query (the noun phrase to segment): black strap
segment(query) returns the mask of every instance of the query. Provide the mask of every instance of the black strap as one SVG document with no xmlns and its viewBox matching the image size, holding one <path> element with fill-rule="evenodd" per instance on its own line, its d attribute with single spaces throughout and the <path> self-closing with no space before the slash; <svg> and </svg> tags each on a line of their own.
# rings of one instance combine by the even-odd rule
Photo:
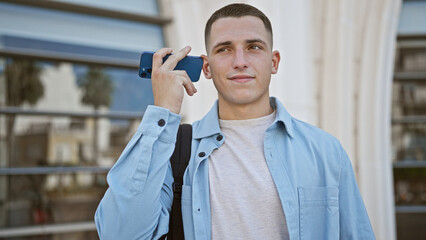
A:
<svg viewBox="0 0 426 240">
<path fill-rule="evenodd" d="M 176 139 L 175 149 L 170 159 L 174 178 L 173 189 L 174 196 L 173 201 L 170 217 L 169 226 L 169 231 L 167 235 L 167 240 L 184 240 L 184 235 L 182 218 L 181 207 L 181 197 L 183 180 L 183 176 L 186 168 L 189 162 L 191 154 L 192 130 L 192 126 L 189 124 L 182 124 L 179 128 L 177 135 L 177 141 Z M 165 235 L 159 239 L 165 239 L 166 235 Z"/>
</svg>

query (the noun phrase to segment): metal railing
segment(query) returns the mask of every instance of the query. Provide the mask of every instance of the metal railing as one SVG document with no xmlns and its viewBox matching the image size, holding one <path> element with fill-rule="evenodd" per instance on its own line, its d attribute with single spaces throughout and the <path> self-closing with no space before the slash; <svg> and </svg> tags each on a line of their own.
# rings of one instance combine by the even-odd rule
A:
<svg viewBox="0 0 426 240">
<path fill-rule="evenodd" d="M 393 167 L 396 168 L 425 168 L 426 166 L 426 161 L 408 160 L 403 160 L 401 161 L 397 161 L 393 163 Z"/>
<path fill-rule="evenodd" d="M 96 229 L 95 223 L 92 221 L 85 222 L 68 223 L 58 224 L 50 224 L 33 226 L 23 227 L 18 227 L 3 229 L 0 228 L 0 238 L 22 237 L 42 235 L 55 234 L 75 232 L 95 231 Z"/>
<path fill-rule="evenodd" d="M 0 107 L 0 114 L 10 115 L 14 114 L 17 115 L 22 115 L 45 116 L 63 117 L 86 118 L 104 118 L 115 119 L 132 120 L 136 120 L 141 119 L 143 115 L 142 113 L 128 112 L 110 112 L 106 113 L 92 112 L 82 112 L 60 111 L 39 110 L 25 109 L 15 107 Z"/>
<path fill-rule="evenodd" d="M 422 123 L 426 123 L 426 116 L 418 115 L 420 116 L 410 116 L 396 117 L 391 119 L 392 124 L 405 124 Z"/>
<path fill-rule="evenodd" d="M 108 172 L 110 168 L 108 167 L 103 167 L 89 166 L 87 167 L 30 167 L 8 168 L 0 168 L 0 176 L 5 175 L 37 175 L 56 174 L 60 174 L 79 173 L 83 172 L 90 173 L 106 173 Z"/>
</svg>

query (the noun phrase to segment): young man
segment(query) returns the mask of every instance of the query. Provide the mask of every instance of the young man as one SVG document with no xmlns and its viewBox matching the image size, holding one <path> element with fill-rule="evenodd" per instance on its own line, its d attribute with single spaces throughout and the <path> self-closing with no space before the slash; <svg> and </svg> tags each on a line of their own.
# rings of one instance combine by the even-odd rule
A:
<svg viewBox="0 0 426 240">
<path fill-rule="evenodd" d="M 193 124 L 192 156 L 184 176 L 184 183 L 182 187 L 182 211 L 185 239 L 374 239 L 372 228 L 357 186 L 349 159 L 337 139 L 319 129 L 291 117 L 279 101 L 269 96 L 269 86 L 271 75 L 277 73 L 280 60 L 279 51 L 272 51 L 272 29 L 268 18 L 256 8 L 243 4 L 231 4 L 215 12 L 207 23 L 205 32 L 206 52 L 203 69 L 206 78 L 212 79 L 218 92 L 218 100 L 208 114 L 201 120 Z M 138 130 L 108 175 L 109 187 L 96 212 L 96 225 L 101 239 L 157 239 L 168 232 L 169 217 L 173 196 L 172 188 L 173 180 L 169 159 L 174 149 L 180 118 L 179 114 L 184 91 L 191 96 L 197 91 L 185 72 L 173 70 L 179 60 L 189 54 L 190 48 L 186 47 L 172 55 L 162 64 L 162 58 L 173 51 L 168 48 L 159 49 L 153 57 L 152 84 L 155 104 L 147 108 Z"/>
</svg>

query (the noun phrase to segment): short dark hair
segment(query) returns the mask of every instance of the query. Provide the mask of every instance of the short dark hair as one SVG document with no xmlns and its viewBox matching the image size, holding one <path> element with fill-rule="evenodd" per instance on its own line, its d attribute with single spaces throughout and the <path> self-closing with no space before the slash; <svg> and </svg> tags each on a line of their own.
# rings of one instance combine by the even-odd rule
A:
<svg viewBox="0 0 426 240">
<path fill-rule="evenodd" d="M 250 5 L 246 4 L 239 3 L 230 4 L 225 6 L 213 13 L 207 22 L 205 28 L 205 40 L 206 50 L 208 51 L 207 47 L 208 41 L 211 31 L 212 24 L 217 20 L 221 18 L 232 17 L 237 17 L 235 18 L 246 16 L 252 16 L 257 17 L 262 20 L 267 31 L 271 36 L 271 48 L 272 46 L 272 38 L 273 36 L 271 23 L 267 16 L 263 12 L 256 8 Z"/>
</svg>

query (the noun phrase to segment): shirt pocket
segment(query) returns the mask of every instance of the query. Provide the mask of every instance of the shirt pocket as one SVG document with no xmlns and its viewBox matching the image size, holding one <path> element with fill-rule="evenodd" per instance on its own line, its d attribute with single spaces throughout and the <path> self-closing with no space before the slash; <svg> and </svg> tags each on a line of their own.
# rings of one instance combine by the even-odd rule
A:
<svg viewBox="0 0 426 240">
<path fill-rule="evenodd" d="M 298 191 L 300 210 L 300 239 L 303 240 L 313 239 L 320 240 L 322 239 L 327 240 L 339 239 L 339 191 L 337 187 L 299 187 Z"/>
</svg>

